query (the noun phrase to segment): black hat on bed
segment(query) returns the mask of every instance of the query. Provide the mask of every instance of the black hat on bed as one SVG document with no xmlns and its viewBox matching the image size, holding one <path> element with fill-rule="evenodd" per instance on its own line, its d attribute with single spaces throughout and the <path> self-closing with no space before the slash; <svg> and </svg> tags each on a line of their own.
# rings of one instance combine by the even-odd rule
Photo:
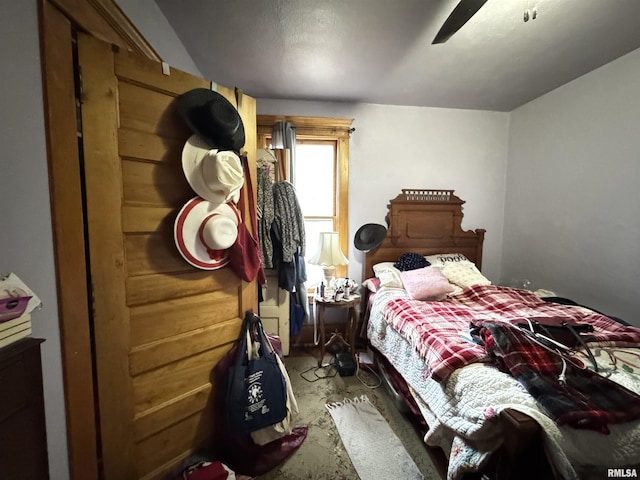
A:
<svg viewBox="0 0 640 480">
<path fill-rule="evenodd" d="M 355 234 L 354 241 L 355 248 L 361 251 L 367 251 L 378 247 L 383 241 L 386 236 L 387 229 L 382 225 L 369 223 L 360 227 Z"/>
<path fill-rule="evenodd" d="M 177 100 L 178 111 L 192 131 L 213 149 L 239 151 L 245 145 L 245 129 L 241 118 L 236 108 L 223 96 L 219 93 L 205 88 L 197 88 L 180 95 Z"/>
</svg>

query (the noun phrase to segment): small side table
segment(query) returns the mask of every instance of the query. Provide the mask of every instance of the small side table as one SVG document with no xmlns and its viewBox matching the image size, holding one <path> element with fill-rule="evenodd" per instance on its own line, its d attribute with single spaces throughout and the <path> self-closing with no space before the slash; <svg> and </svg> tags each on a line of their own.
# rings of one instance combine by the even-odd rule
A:
<svg viewBox="0 0 640 480">
<path fill-rule="evenodd" d="M 318 366 L 321 366 L 325 355 L 325 349 L 331 343 L 333 338 L 325 342 L 325 320 L 324 322 L 325 309 L 333 309 L 331 308 L 341 309 L 345 308 L 348 309 L 346 332 L 347 338 L 345 342 L 347 344 L 351 354 L 355 355 L 355 331 L 357 324 L 356 306 L 360 304 L 360 295 L 351 295 L 348 300 L 335 301 L 331 299 L 324 299 L 317 296 L 313 298 L 315 303 L 318 307 L 318 321 L 320 328 L 320 357 L 318 361 Z M 340 335 L 338 332 L 333 335 Z"/>
</svg>

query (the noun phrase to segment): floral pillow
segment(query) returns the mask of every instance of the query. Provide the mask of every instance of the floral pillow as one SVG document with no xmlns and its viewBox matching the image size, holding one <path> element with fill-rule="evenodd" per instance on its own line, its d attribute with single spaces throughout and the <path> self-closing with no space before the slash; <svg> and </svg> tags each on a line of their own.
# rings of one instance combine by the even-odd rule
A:
<svg viewBox="0 0 640 480">
<path fill-rule="evenodd" d="M 472 262 L 468 261 L 462 261 L 460 262 L 447 264 L 442 268 L 442 272 L 450 282 L 462 288 L 466 288 L 475 285 L 491 285 L 491 281 L 484 276 Z"/>
<path fill-rule="evenodd" d="M 437 268 L 428 266 L 423 268 L 400 272 L 401 279 L 407 292 L 413 299 L 422 300 L 427 300 L 442 299 L 449 293 L 453 292 L 454 288 L 449 282 L 446 276 Z"/>
</svg>

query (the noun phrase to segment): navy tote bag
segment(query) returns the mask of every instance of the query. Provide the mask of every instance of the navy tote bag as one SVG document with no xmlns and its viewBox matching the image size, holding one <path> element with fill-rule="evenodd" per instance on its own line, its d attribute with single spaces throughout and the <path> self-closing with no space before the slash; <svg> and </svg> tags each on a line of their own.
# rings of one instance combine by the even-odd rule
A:
<svg viewBox="0 0 640 480">
<path fill-rule="evenodd" d="M 244 435 L 279 422 L 285 418 L 287 413 L 286 402 L 286 383 L 276 359 L 276 354 L 266 337 L 259 316 L 250 311 L 245 316 L 241 333 L 235 364 L 230 367 L 229 371 L 227 395 L 227 408 L 229 427 L 231 434 Z M 247 332 L 252 340 L 260 343 L 258 358 L 249 359 L 248 351 Z"/>
</svg>

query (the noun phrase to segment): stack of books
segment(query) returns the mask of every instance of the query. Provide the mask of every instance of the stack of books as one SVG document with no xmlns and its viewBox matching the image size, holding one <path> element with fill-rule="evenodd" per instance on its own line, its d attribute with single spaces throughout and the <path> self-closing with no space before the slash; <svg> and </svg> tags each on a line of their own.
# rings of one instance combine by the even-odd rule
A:
<svg viewBox="0 0 640 480">
<path fill-rule="evenodd" d="M 32 333 L 31 312 L 36 308 L 40 308 L 42 304 L 40 300 L 30 288 L 13 272 L 8 275 L 0 275 L 0 348 L 15 342 L 31 334 Z"/>
<path fill-rule="evenodd" d="M 0 348 L 10 344 L 31 334 L 32 333 L 31 316 L 30 314 L 24 314 L 16 318 L 0 323 Z"/>
</svg>

